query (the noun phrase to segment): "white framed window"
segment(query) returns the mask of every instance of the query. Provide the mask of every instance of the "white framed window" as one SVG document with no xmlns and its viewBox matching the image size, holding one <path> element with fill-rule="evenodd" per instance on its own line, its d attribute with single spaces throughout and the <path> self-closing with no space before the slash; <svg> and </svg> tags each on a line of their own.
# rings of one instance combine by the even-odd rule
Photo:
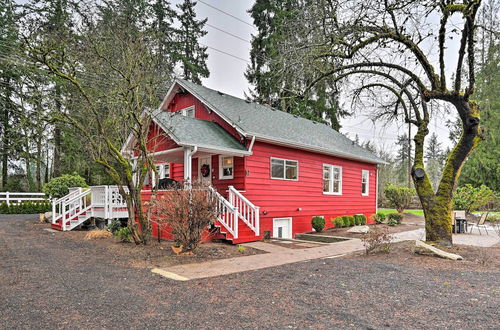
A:
<svg viewBox="0 0 500 330">
<path fill-rule="evenodd" d="M 368 196 L 369 194 L 369 170 L 362 170 L 361 190 L 363 196 Z"/>
<path fill-rule="evenodd" d="M 277 158 L 271 158 L 271 178 L 274 179 L 289 180 L 298 181 L 298 161 L 294 160 L 290 160 Z"/>
<path fill-rule="evenodd" d="M 342 195 L 342 167 L 334 165 L 327 164 L 323 164 L 323 194 Z"/>
<path fill-rule="evenodd" d="M 195 107 L 194 105 L 180 110 L 179 110 L 183 116 L 189 117 L 191 118 L 195 118 Z"/>
<path fill-rule="evenodd" d="M 219 156 L 219 178 L 222 179 L 233 179 L 234 175 L 234 157 L 230 156 Z"/>
</svg>

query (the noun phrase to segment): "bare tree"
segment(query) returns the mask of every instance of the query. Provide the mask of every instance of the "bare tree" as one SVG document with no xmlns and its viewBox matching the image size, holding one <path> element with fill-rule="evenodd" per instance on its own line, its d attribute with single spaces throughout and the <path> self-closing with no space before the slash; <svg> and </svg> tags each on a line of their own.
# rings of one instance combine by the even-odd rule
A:
<svg viewBox="0 0 500 330">
<path fill-rule="evenodd" d="M 299 20 L 289 23 L 288 32 L 290 36 L 281 45 L 282 60 L 288 63 L 281 66 L 293 70 L 302 69 L 305 64 L 314 68 L 306 89 L 295 91 L 299 97 L 324 79 L 332 79 L 343 84 L 343 91 L 351 90 L 356 105 L 374 110 L 374 117 L 379 120 L 394 120 L 401 117 L 408 125 L 416 127 L 414 156 L 411 175 L 424 210 L 426 221 L 426 240 L 448 245 L 452 244 L 451 221 L 452 197 L 460 172 L 467 157 L 476 147 L 482 138 L 480 123 L 480 108 L 472 98 L 474 92 L 476 68 L 475 49 L 476 16 L 482 0 L 441 0 L 427 1 L 405 0 L 319 0 L 309 4 Z M 424 167 L 424 145 L 432 112 L 429 107 L 430 102 L 451 105 L 460 118 L 463 130 L 457 143 L 447 158 L 439 184 L 435 193 Z M 446 47 L 457 39 L 458 48 Z"/>
</svg>

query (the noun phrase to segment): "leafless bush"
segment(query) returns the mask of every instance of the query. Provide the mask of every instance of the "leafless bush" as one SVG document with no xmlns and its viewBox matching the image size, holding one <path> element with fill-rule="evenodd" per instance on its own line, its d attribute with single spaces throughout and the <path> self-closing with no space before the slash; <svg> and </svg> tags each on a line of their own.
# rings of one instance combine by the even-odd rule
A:
<svg viewBox="0 0 500 330">
<path fill-rule="evenodd" d="M 369 232 L 365 234 L 361 238 L 367 254 L 375 252 L 389 252 L 390 248 L 392 237 L 389 233 L 387 228 L 379 228 L 379 226 L 371 226 Z"/>
<path fill-rule="evenodd" d="M 209 191 L 207 186 L 199 183 L 196 183 L 191 185 L 191 189 L 177 188 L 168 194 L 163 195 L 158 198 L 155 204 L 155 210 L 156 220 L 159 226 L 166 227 L 170 229 L 175 240 L 182 245 L 185 251 L 192 251 L 196 249 L 202 238 L 203 233 L 210 225 L 214 223 L 217 217 L 217 198 Z"/>
</svg>

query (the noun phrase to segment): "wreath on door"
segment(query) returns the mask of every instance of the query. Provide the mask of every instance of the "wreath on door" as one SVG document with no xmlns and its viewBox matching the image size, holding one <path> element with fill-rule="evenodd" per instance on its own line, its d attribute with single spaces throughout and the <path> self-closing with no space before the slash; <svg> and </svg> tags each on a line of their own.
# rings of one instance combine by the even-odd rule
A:
<svg viewBox="0 0 500 330">
<path fill-rule="evenodd" d="M 210 168 L 209 164 L 203 164 L 201 167 L 200 172 L 203 177 L 208 177 L 210 173 Z"/>
</svg>

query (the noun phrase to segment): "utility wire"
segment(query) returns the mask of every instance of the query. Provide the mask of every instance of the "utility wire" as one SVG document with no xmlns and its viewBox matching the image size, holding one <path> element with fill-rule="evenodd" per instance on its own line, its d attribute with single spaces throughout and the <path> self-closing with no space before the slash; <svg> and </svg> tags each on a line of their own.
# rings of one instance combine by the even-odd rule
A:
<svg viewBox="0 0 500 330">
<path fill-rule="evenodd" d="M 248 22 L 237 17 L 223 10 L 216 7 L 201 0 L 199 0 L 197 1 L 209 7 L 226 15 L 251 27 L 255 29 L 257 28 L 252 24 L 248 23 Z"/>
</svg>

